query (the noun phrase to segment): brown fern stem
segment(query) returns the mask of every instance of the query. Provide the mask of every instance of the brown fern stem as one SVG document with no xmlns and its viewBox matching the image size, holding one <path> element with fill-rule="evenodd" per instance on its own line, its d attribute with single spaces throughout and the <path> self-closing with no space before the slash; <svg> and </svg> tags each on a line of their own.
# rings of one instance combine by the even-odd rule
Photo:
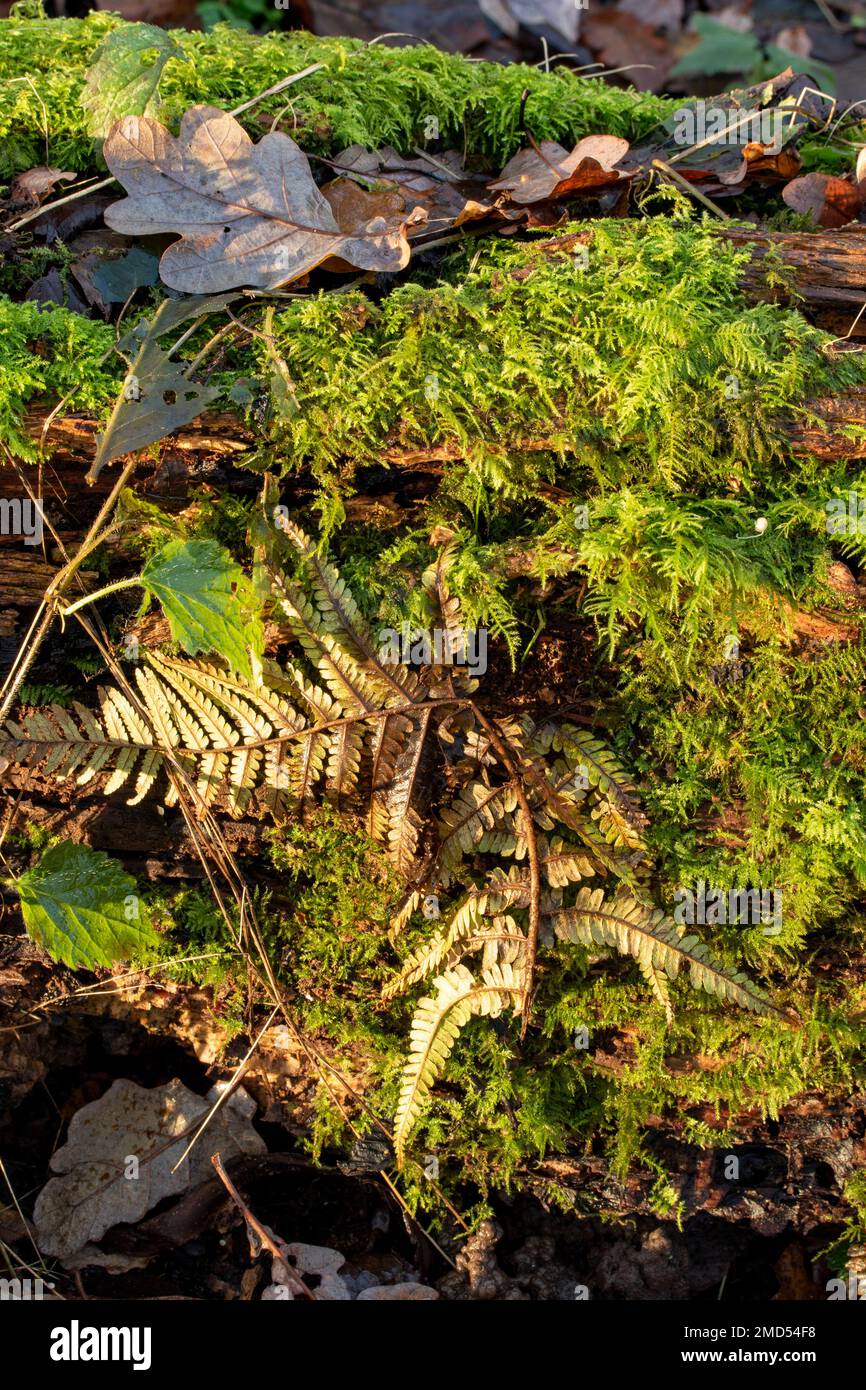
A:
<svg viewBox="0 0 866 1390">
<path fill-rule="evenodd" d="M 492 723 L 484 715 L 475 704 L 470 705 L 478 722 L 485 731 L 512 783 L 525 827 L 530 883 L 529 918 L 521 1011 L 521 1040 L 525 1037 L 530 1017 L 541 916 L 541 875 L 537 841 L 532 811 L 518 768 L 513 759 L 506 743 Z"/>
</svg>

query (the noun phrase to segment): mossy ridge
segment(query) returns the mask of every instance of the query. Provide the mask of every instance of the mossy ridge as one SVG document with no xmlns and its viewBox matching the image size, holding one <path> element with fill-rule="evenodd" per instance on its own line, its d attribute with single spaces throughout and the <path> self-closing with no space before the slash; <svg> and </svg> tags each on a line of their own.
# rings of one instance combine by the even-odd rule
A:
<svg viewBox="0 0 866 1390">
<path fill-rule="evenodd" d="M 746 303 L 737 283 L 749 250 L 720 243 L 710 225 L 652 222 L 597 221 L 583 226 L 592 237 L 589 268 L 581 271 L 569 255 L 548 255 L 545 244 L 482 242 L 470 271 L 467 251 L 451 256 L 434 277 L 423 265 L 376 303 L 363 292 L 310 296 L 274 313 L 274 340 L 294 380 L 293 398 L 274 432 L 276 461 L 295 468 L 308 467 L 326 484 L 365 463 L 380 463 L 384 438 L 406 449 L 452 444 L 462 449 L 482 479 L 519 489 L 523 472 L 540 465 L 521 457 L 509 467 L 521 439 L 542 438 L 550 442 L 540 466 L 549 473 L 555 458 L 582 452 L 574 443 L 582 440 L 587 463 L 596 468 L 596 444 L 610 452 L 604 468 L 615 485 L 658 475 L 677 484 L 694 472 L 726 476 L 732 463 L 746 473 L 781 454 L 785 443 L 775 416 L 799 408 L 804 396 L 856 384 L 866 378 L 866 367 L 855 353 L 831 362 L 820 350 L 828 338 L 791 309 Z M 111 340 L 110 329 L 64 310 L 54 324 L 78 325 L 77 362 L 83 384 Z M 15 344 L 54 311 L 2 299 L 5 326 Z M 261 349 L 247 348 L 231 353 L 232 373 L 259 369 L 267 378 L 272 362 Z M 729 373 L 738 373 L 741 399 L 727 400 L 724 391 Z M 46 388 L 37 363 L 31 395 Z M 534 486 L 530 470 L 523 489 Z"/>
<path fill-rule="evenodd" d="M 353 142 L 374 149 L 389 143 L 406 152 L 429 137 L 431 118 L 438 123 L 439 138 L 500 165 L 522 144 L 518 126 L 523 90 L 529 88 L 528 119 L 536 139 L 558 139 L 570 145 L 584 134 L 603 132 L 639 139 L 674 109 L 675 100 L 609 86 L 601 79 L 580 77 L 561 67 L 548 74 L 529 66 L 474 62 L 423 43 L 399 49 L 350 39 L 318 38 L 302 31 L 275 32 L 262 36 L 220 25 L 207 34 L 172 30 L 189 62 L 170 61 L 159 88 L 166 118 L 174 125 L 188 106 L 207 102 L 229 110 L 315 62 L 325 63 L 325 70 L 305 78 L 298 86 L 261 102 L 242 119 L 253 134 L 262 134 L 261 119 L 291 109 L 298 123 L 295 133 L 300 143 L 318 153 L 333 154 Z M 100 41 L 125 22 L 117 15 L 94 11 L 83 19 L 9 19 L 0 21 L 0 178 L 44 161 L 82 171 L 96 162 L 97 148 L 87 134 L 80 97 L 88 66 Z"/>
<path fill-rule="evenodd" d="M 25 429 L 26 408 L 37 398 L 43 395 L 52 407 L 66 397 L 66 409 L 98 414 L 105 410 L 116 394 L 122 374 L 109 360 L 115 336 L 112 328 L 60 307 L 45 307 L 32 302 L 15 303 L 0 294 L 0 437 L 12 454 L 29 461 L 37 457 L 37 445 Z"/>
<path fill-rule="evenodd" d="M 483 485 L 533 495 L 540 472 L 552 476 L 552 461 L 571 455 L 612 486 L 658 479 L 675 488 L 699 480 L 702 486 L 755 478 L 788 453 L 782 417 L 800 412 L 807 398 L 866 381 L 866 365 L 853 353 L 832 360 L 821 350 L 830 339 L 791 308 L 746 302 L 738 282 L 750 251 L 722 243 L 709 224 L 679 224 L 658 219 L 646 222 L 596 221 L 583 227 L 590 237 L 588 270 L 567 254 L 551 256 L 542 245 L 481 243 L 469 270 L 461 253 L 435 283 L 403 282 L 376 305 L 362 293 L 313 298 L 276 312 L 275 342 L 294 380 L 295 405 L 280 418 L 278 451 L 290 467 L 308 467 L 325 483 L 348 475 L 353 466 L 382 462 L 383 442 L 405 451 L 455 445 Z M 547 441 L 546 454 L 521 454 L 520 441 Z"/>
</svg>

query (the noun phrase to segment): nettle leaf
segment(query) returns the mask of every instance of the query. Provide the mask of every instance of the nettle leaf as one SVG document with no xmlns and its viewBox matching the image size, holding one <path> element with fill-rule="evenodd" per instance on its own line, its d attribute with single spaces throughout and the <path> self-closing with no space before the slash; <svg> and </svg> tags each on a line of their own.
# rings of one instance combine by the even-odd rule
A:
<svg viewBox="0 0 866 1390">
<path fill-rule="evenodd" d="M 263 651 L 264 635 L 259 602 L 251 582 L 223 547 L 213 540 L 171 541 L 150 559 L 142 572 L 141 581 L 147 593 L 158 599 L 169 622 L 172 637 L 191 655 L 215 651 L 225 658 L 233 669 L 252 677 L 250 650 L 260 659 Z"/>
<path fill-rule="evenodd" d="M 118 863 L 103 852 L 66 841 L 46 851 L 39 864 L 24 873 L 17 882 L 25 925 L 31 939 L 48 951 L 52 958 L 74 968 L 110 967 L 118 961 L 130 959 L 143 948 L 157 941 L 138 894 L 136 882 Z"/>
<path fill-rule="evenodd" d="M 341 187 L 330 197 L 316 186 L 306 155 L 287 134 L 272 131 L 255 145 L 234 116 L 204 104 L 185 112 L 177 139 L 156 120 L 132 115 L 115 124 L 102 150 L 108 167 L 131 196 L 109 207 L 104 217 L 109 227 L 132 236 L 175 233 L 182 238 L 167 249 L 160 263 L 161 278 L 170 288 L 192 294 L 213 293 L 241 286 L 271 288 L 295 279 L 332 257 L 364 270 L 397 271 L 408 263 L 410 250 L 405 228 L 427 219 L 423 210 L 396 210 L 380 195 L 353 188 L 349 198 Z"/>
<path fill-rule="evenodd" d="M 158 110 L 158 85 L 166 64 L 174 57 L 187 61 L 182 49 L 168 32 L 150 24 L 134 22 L 112 32 L 97 49 L 86 79 L 82 103 L 88 114 L 87 130 L 90 135 L 103 138 L 117 120 L 126 115 L 141 115 Z"/>
</svg>

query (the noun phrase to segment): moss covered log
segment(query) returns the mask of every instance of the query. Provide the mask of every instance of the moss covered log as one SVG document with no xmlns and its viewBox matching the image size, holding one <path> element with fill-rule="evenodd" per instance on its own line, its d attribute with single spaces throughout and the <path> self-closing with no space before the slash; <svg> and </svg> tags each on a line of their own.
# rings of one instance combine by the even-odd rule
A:
<svg viewBox="0 0 866 1390">
<path fill-rule="evenodd" d="M 573 143 L 584 134 L 602 131 L 639 139 L 677 105 L 670 99 L 611 87 L 602 80 L 577 76 L 561 66 L 549 74 L 527 66 L 477 62 L 422 44 L 397 49 L 350 39 L 319 38 L 297 31 L 259 36 L 220 24 L 209 34 L 173 31 L 184 57 L 169 60 L 160 85 L 164 119 L 175 127 L 187 107 L 208 102 L 230 110 L 313 63 L 325 65 L 289 91 L 264 100 L 242 118 L 250 131 L 259 135 L 282 112 L 284 125 L 305 148 L 327 156 L 355 142 L 373 150 L 389 143 L 405 153 L 429 139 L 433 128 L 442 141 L 501 164 L 519 148 L 521 93 L 529 91 L 527 118 L 536 137 Z M 99 147 L 89 136 L 81 98 L 87 70 L 101 41 L 125 22 L 117 15 L 95 11 L 83 19 L 12 18 L 0 22 L 0 178 L 42 162 L 81 171 L 100 162 Z"/>
<path fill-rule="evenodd" d="M 530 493 L 539 477 L 554 479 L 578 460 L 611 483 L 634 483 L 658 475 L 673 485 L 760 481 L 792 452 L 862 453 L 866 372 L 861 354 L 832 352 L 832 338 L 784 303 L 756 302 L 751 246 L 720 237 L 714 225 L 653 220 L 646 222 L 598 221 L 528 245 L 490 239 L 453 255 L 434 272 L 423 267 L 387 293 L 317 294 L 275 311 L 272 349 L 255 337 L 233 351 L 225 388 L 244 372 L 270 387 L 277 362 L 292 384 L 273 408 L 269 460 L 283 469 L 310 470 L 324 485 L 338 489 L 361 465 L 457 459 L 484 483 Z M 37 397 L 67 396 L 70 411 L 104 407 L 120 383 L 121 363 L 102 362 L 113 338 L 109 329 L 66 311 L 1 300 L 4 380 L 0 388 L 0 416 L 12 451 L 33 455 L 23 416 Z M 781 261 L 761 279 L 761 290 L 787 283 Z M 826 424 L 848 431 L 848 440 L 828 436 Z"/>
</svg>

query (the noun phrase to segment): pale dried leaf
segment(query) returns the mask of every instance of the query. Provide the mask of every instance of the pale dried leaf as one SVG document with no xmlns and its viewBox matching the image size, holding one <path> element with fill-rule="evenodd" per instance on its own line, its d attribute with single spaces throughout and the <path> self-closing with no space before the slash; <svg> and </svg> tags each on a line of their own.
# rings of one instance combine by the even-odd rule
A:
<svg viewBox="0 0 866 1390">
<path fill-rule="evenodd" d="M 361 204 L 353 201 L 351 226 L 341 226 L 326 197 L 315 184 L 306 155 L 290 137 L 280 132 L 268 133 L 255 145 L 234 117 L 211 106 L 197 106 L 185 113 L 177 139 L 156 121 L 146 117 L 129 117 L 116 124 L 104 146 L 106 164 L 131 195 L 106 210 L 106 222 L 115 230 L 134 236 L 176 232 L 182 237 L 163 254 L 160 270 L 163 281 L 172 288 L 199 295 L 247 285 L 268 289 L 298 278 L 334 255 L 363 270 L 396 271 L 407 264 L 410 252 L 405 233 L 408 219 L 402 213 L 383 218 L 372 204 L 370 220 L 360 221 Z"/>
<path fill-rule="evenodd" d="M 82 1107 L 71 1119 L 66 1143 L 53 1154 L 50 1165 L 56 1176 L 50 1178 L 37 1199 L 34 1218 L 41 1253 L 66 1259 L 119 1223 L 134 1223 L 165 1198 L 180 1193 L 212 1176 L 211 1156 L 219 1151 L 225 1160 L 239 1153 L 264 1153 L 265 1143 L 252 1127 L 237 1092 L 215 1114 L 188 1156 L 179 1162 L 188 1143 L 210 1108 L 210 1100 L 194 1094 L 178 1079 L 149 1090 L 128 1079 L 118 1079 L 100 1099 Z M 136 1169 L 129 1159 L 137 1159 L 137 1176 L 127 1176 Z"/>
</svg>

